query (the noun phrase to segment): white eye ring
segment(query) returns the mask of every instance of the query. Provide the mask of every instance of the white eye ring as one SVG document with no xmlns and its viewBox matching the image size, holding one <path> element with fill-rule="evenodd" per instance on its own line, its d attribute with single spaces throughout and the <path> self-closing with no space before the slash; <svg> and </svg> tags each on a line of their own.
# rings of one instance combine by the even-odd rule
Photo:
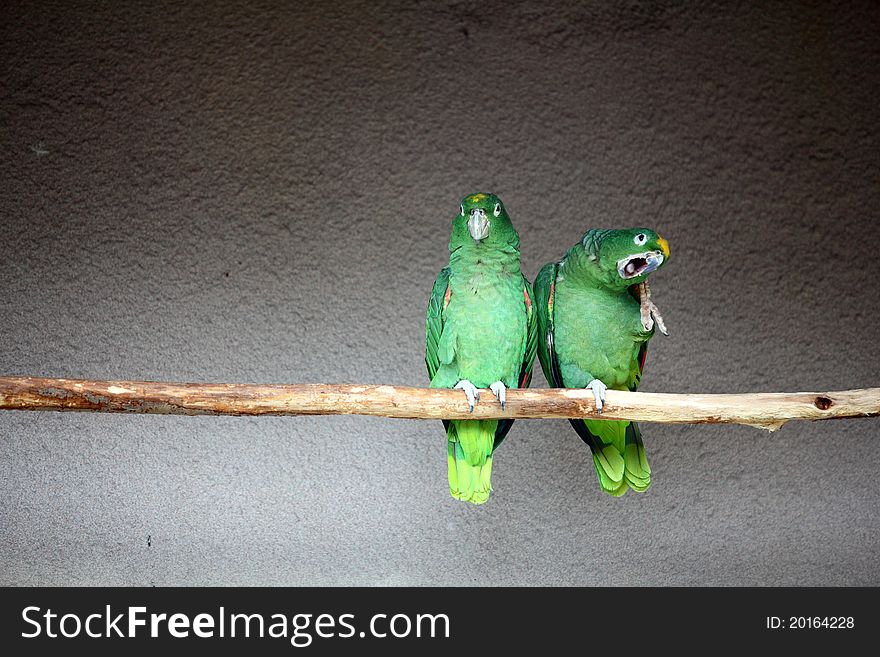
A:
<svg viewBox="0 0 880 657">
<path fill-rule="evenodd" d="M 634 243 L 638 246 L 645 244 L 647 240 L 647 236 L 643 233 L 640 233 L 636 235 L 634 239 Z"/>
<path fill-rule="evenodd" d="M 496 203 L 493 213 L 495 217 L 499 217 L 501 210 L 501 205 L 500 203 Z"/>
<path fill-rule="evenodd" d="M 464 204 L 460 205 L 460 215 L 463 216 L 464 216 L 464 209 L 463 205 Z"/>
</svg>

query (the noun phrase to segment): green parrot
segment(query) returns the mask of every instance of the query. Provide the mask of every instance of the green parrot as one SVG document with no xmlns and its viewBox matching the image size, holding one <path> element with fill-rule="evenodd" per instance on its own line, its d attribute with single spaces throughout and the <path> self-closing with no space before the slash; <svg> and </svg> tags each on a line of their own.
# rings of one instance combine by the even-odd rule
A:
<svg viewBox="0 0 880 657">
<path fill-rule="evenodd" d="M 493 194 L 477 193 L 462 198 L 459 214 L 453 219 L 449 248 L 449 263 L 436 278 L 428 305 L 426 323 L 426 362 L 431 387 L 460 389 L 464 392 L 472 412 L 479 397 L 478 389 L 489 388 L 504 409 L 507 388 L 529 386 L 537 344 L 537 322 L 532 303 L 532 290 L 520 267 L 519 237 L 500 199 Z M 444 420 L 447 433 L 448 476 L 452 497 L 480 505 L 488 500 L 491 489 L 492 455 L 511 428 L 513 420 Z"/>
<path fill-rule="evenodd" d="M 667 335 L 662 318 L 650 297 L 647 278 L 670 258 L 668 242 L 650 229 L 636 228 L 626 230 L 589 230 L 558 263 L 549 263 L 540 270 L 534 286 L 540 337 L 538 351 L 547 380 L 557 387 L 588 388 L 593 391 L 598 412 L 603 410 L 606 388 L 635 391 L 640 384 L 648 342 L 654 333 L 654 325 Z M 649 487 L 651 474 L 638 425 L 628 421 L 571 419 L 571 424 L 591 450 L 601 488 L 612 496 L 621 496 L 630 488 L 641 493 Z"/>
</svg>

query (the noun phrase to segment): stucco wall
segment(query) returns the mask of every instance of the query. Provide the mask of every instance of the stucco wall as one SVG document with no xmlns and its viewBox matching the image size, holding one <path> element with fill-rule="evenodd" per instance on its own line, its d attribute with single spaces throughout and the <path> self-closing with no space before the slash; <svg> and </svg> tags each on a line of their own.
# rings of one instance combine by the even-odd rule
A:
<svg viewBox="0 0 880 657">
<path fill-rule="evenodd" d="M 0 373 L 21 375 L 238 382 L 377 382 L 423 386 L 424 307 L 435 274 L 446 261 L 449 224 L 463 194 L 486 189 L 502 196 L 522 237 L 524 271 L 530 277 L 593 226 L 649 225 L 670 239 L 673 257 L 652 288 L 672 334 L 653 340 L 643 390 L 714 393 L 878 386 L 878 206 L 880 202 L 880 10 L 875 2 L 847 9 L 825 4 L 640 3 L 447 2 L 163 3 L 147 9 L 117 3 L 74 9 L 67 3 L 5 3 L 0 11 Z M 877 483 L 879 420 L 790 424 L 776 435 L 734 426 L 643 426 L 655 482 L 649 493 L 612 499 L 599 492 L 588 451 L 564 421 L 519 421 L 495 461 L 493 498 L 481 509 L 454 502 L 447 492 L 444 434 L 439 423 L 354 417 L 196 418 L 0 412 L 0 584 L 880 584 L 880 487 Z"/>
</svg>

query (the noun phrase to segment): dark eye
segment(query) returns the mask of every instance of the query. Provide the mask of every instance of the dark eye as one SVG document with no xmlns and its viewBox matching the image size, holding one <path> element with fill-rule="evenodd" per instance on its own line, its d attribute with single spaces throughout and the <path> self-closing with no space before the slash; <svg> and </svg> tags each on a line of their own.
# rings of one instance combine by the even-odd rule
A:
<svg viewBox="0 0 880 657">
<path fill-rule="evenodd" d="M 636 235 L 634 239 L 634 243 L 638 246 L 644 245 L 647 241 L 647 237 L 644 233 L 640 233 Z"/>
<path fill-rule="evenodd" d="M 500 203 L 496 203 L 493 213 L 495 217 L 499 216 L 501 211 L 501 207 Z"/>
<path fill-rule="evenodd" d="M 464 204 L 460 205 L 460 215 L 463 216 L 464 216 L 465 213 L 463 205 Z"/>
</svg>

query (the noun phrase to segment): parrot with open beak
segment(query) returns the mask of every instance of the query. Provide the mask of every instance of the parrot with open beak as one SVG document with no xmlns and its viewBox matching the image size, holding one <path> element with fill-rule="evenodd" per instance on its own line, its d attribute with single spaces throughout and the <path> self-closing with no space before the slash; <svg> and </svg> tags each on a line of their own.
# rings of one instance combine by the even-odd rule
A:
<svg viewBox="0 0 880 657">
<path fill-rule="evenodd" d="M 650 296 L 647 277 L 667 263 L 670 251 L 667 241 L 654 232 L 643 227 L 624 230 L 589 230 L 559 262 L 546 264 L 536 277 L 534 289 L 539 327 L 538 354 L 547 379 L 555 387 L 592 389 L 597 409 L 601 415 L 607 388 L 634 391 L 638 389 L 643 371 L 648 343 L 656 328 L 667 335 L 664 322 Z M 570 419 L 572 426 L 590 448 L 601 487 L 609 495 L 622 496 L 629 488 L 641 493 L 650 486 L 651 474 L 638 424 L 628 421 Z"/>
<path fill-rule="evenodd" d="M 532 288 L 520 269 L 519 237 L 501 200 L 493 194 L 477 193 L 463 198 L 452 224 L 449 263 L 436 278 L 428 305 L 426 323 L 426 364 L 432 388 L 452 388 L 462 390 L 472 412 L 479 400 L 479 388 L 489 388 L 503 409 L 506 403 L 506 389 L 529 386 L 537 344 L 537 321 L 532 302 Z M 447 433 L 448 479 L 453 498 L 477 504 L 486 503 L 491 490 L 492 455 L 510 430 L 513 420 L 444 420 Z"/>
</svg>

